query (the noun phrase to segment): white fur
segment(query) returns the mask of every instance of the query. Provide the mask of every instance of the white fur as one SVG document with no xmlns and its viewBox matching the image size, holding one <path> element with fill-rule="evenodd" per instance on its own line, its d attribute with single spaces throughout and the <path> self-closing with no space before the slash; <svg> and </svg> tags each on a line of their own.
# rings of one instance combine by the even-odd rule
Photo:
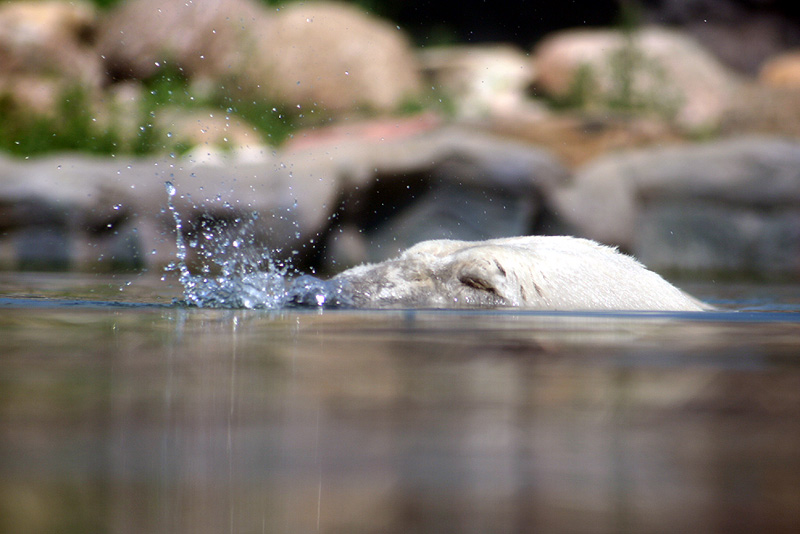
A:
<svg viewBox="0 0 800 534">
<path fill-rule="evenodd" d="M 422 242 L 410 248 L 394 259 L 379 263 L 359 266 L 341 273 L 334 279 L 350 285 L 356 305 L 362 307 L 385 307 L 389 306 L 446 308 L 463 307 L 516 307 L 545 310 L 629 310 L 698 311 L 710 308 L 678 289 L 631 257 L 592 241 L 573 237 L 532 236 L 496 239 L 479 242 L 440 240 Z"/>
</svg>

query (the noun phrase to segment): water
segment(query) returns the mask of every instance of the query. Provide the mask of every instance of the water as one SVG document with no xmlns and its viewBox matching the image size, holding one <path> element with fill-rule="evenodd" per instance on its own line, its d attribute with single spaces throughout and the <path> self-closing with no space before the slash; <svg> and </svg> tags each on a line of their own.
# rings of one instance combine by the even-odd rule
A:
<svg viewBox="0 0 800 534">
<path fill-rule="evenodd" d="M 259 215 L 255 212 L 245 216 L 226 206 L 232 215 L 229 220 L 201 219 L 195 228 L 185 228 L 180 214 L 173 203 L 178 191 L 171 182 L 165 182 L 168 209 L 174 219 L 176 232 L 176 261 L 167 267 L 167 271 L 177 271 L 183 290 L 183 298 L 178 301 L 181 305 L 208 308 L 281 309 L 290 306 L 335 308 L 352 306 L 344 285 L 296 272 L 290 264 L 280 264 L 273 260 L 272 251 L 256 241 Z M 198 265 L 193 271 L 190 267 L 190 252 Z"/>
<path fill-rule="evenodd" d="M 328 284 L 275 264 L 266 249 L 250 246 L 248 220 L 234 219 L 227 226 L 201 226 L 177 237 L 178 259 L 167 274 L 115 275 L 0 273 L 0 532 L 227 533 L 290 532 L 661 532 L 798 531 L 800 519 L 800 285 L 681 284 L 690 292 L 720 307 L 719 313 L 553 313 L 509 309 L 460 311 L 330 309 L 339 297 Z M 178 231 L 184 222 L 169 202 Z"/>
<path fill-rule="evenodd" d="M 380 311 L 293 309 L 231 310 L 175 305 L 184 288 L 173 278 L 0 273 L 0 532 L 214 532 L 661 532 L 796 531 L 800 524 L 800 350 L 800 286 L 741 286 L 702 284 L 687 287 L 697 295 L 742 312 L 658 314 L 553 313 L 506 311 Z"/>
</svg>

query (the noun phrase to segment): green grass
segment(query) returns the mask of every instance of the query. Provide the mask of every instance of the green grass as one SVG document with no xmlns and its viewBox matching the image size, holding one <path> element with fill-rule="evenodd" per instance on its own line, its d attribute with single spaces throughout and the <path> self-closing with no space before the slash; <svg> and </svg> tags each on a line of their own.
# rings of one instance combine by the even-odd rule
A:
<svg viewBox="0 0 800 534">
<path fill-rule="evenodd" d="M 47 152 L 66 150 L 78 150 L 90 153 L 112 153 L 118 150 L 121 141 L 118 132 L 99 126 L 91 111 L 86 93 L 77 86 L 64 91 L 58 106 L 55 117 L 42 114 L 35 114 L 14 104 L 8 96 L 0 97 L 0 149 L 18 155 L 35 155 Z"/>
<path fill-rule="evenodd" d="M 89 91 L 79 86 L 67 87 L 59 97 L 55 113 L 33 113 L 22 105 L 16 104 L 9 95 L 0 95 L 0 150 L 19 156 L 32 156 L 61 151 L 78 151 L 94 154 L 137 154 L 182 153 L 191 147 L 187 140 L 174 137 L 157 124 L 159 114 L 169 109 L 196 110 L 204 109 L 221 110 L 227 115 L 235 115 L 251 125 L 267 144 L 280 145 L 299 125 L 311 122 L 300 114 L 266 101 L 229 96 L 223 88 L 218 88 L 210 94 L 201 96 L 192 91 L 191 85 L 178 70 L 165 68 L 149 79 L 143 81 L 141 95 L 138 103 L 135 120 L 119 120 L 124 112 L 113 105 L 93 102 Z M 124 130 L 122 124 L 133 124 L 133 129 Z"/>
</svg>

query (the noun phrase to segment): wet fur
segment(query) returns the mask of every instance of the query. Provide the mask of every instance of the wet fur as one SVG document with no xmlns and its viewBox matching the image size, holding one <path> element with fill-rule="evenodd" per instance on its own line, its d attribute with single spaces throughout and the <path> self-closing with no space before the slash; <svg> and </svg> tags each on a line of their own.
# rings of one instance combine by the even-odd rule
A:
<svg viewBox="0 0 800 534">
<path fill-rule="evenodd" d="M 545 310 L 625 310 L 698 311 L 710 308 L 678 289 L 631 257 L 592 241 L 573 237 L 533 236 L 497 239 L 479 242 L 440 240 L 422 242 L 408 249 L 397 258 L 383 262 L 353 267 L 333 279 L 351 287 L 353 304 L 358 307 L 471 308 L 518 307 Z"/>
</svg>

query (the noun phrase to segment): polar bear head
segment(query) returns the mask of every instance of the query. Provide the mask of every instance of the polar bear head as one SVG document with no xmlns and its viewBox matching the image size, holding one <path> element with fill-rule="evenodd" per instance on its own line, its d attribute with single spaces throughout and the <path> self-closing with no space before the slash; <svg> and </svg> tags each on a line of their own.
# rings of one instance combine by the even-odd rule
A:
<svg viewBox="0 0 800 534">
<path fill-rule="evenodd" d="M 615 250 L 585 239 L 553 236 L 532 236 L 473 242 L 439 240 L 423 242 L 407 250 L 398 257 L 384 262 L 359 266 L 343 272 L 332 280 L 347 286 L 355 307 L 471 308 L 500 307 L 520 307 L 551 310 L 704 310 L 703 304 L 671 285 L 658 275 L 648 270 L 634 259 Z"/>
</svg>

